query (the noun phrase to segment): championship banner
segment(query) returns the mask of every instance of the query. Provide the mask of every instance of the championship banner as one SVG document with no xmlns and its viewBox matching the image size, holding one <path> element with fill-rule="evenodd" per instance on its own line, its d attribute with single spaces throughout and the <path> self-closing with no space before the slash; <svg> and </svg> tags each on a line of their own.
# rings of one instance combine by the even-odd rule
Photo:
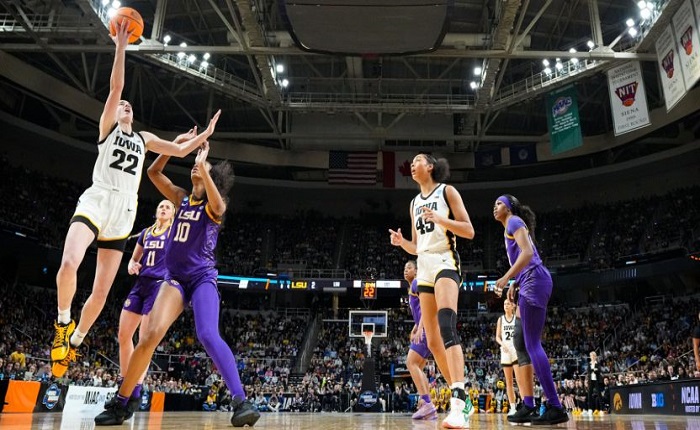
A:
<svg viewBox="0 0 700 430">
<path fill-rule="evenodd" d="M 683 75 L 679 61 L 677 45 L 671 25 L 668 25 L 656 41 L 657 63 L 659 68 L 667 112 L 671 110 L 682 98 L 687 92 L 683 79 Z"/>
<path fill-rule="evenodd" d="M 550 138 L 552 154 L 557 154 L 582 146 L 583 141 L 580 124 L 577 99 L 577 94 L 574 86 L 570 85 L 561 89 L 553 91 L 547 95 L 546 102 L 546 112 Z"/>
<path fill-rule="evenodd" d="M 685 87 L 689 89 L 700 79 L 700 42 L 698 38 L 697 26 L 691 0 L 686 0 L 679 8 L 672 19 L 673 27 L 676 40 L 679 45 L 679 62 L 683 71 Z"/>
<path fill-rule="evenodd" d="M 608 71 L 608 82 L 615 135 L 619 135 L 632 131 L 650 124 L 650 121 L 640 63 L 638 62 L 629 62 Z"/>
<path fill-rule="evenodd" d="M 117 388 L 91 387 L 70 385 L 68 389 L 63 410 L 64 415 L 71 414 L 92 414 L 96 416 L 104 410 L 104 404 L 112 398 L 116 394 Z"/>
</svg>

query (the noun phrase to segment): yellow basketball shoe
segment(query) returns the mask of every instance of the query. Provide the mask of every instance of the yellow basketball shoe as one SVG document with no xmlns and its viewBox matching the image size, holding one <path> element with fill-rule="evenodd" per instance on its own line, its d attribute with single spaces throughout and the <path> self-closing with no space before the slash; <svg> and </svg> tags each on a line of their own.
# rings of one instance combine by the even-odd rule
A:
<svg viewBox="0 0 700 430">
<path fill-rule="evenodd" d="M 70 346 L 69 341 L 70 337 L 74 331 L 76 326 L 75 321 L 71 320 L 68 324 L 61 324 L 57 322 L 54 323 L 55 335 L 51 351 L 51 358 L 52 364 L 64 360 L 69 353 Z"/>
<path fill-rule="evenodd" d="M 63 377 L 67 370 L 71 362 L 76 362 L 78 355 L 75 346 L 70 345 L 68 353 L 64 359 L 59 361 L 52 362 L 52 373 L 54 377 L 59 378 Z"/>
</svg>

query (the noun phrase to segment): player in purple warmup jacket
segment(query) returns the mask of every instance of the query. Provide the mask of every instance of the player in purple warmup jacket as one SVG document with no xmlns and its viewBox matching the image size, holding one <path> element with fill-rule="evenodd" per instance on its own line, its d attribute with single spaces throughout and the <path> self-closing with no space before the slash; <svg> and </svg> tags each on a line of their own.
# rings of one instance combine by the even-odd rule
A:
<svg viewBox="0 0 700 430">
<path fill-rule="evenodd" d="M 129 412 L 126 405 L 139 377 L 147 368 L 154 351 L 170 327 L 188 305 L 192 306 L 198 338 L 220 372 L 232 395 L 233 416 L 230 421 L 234 427 L 253 426 L 261 415 L 247 399 L 240 380 L 234 355 L 219 333 L 219 293 L 217 287 L 217 272 L 214 252 L 227 204 L 227 195 L 233 183 L 233 172 L 229 163 L 223 162 L 213 167 L 206 160 L 210 147 L 206 142 L 198 153 L 191 173 L 192 185 L 191 193 L 173 184 L 162 172 L 169 157 L 159 156 L 148 169 L 149 178 L 164 196 L 176 204 L 176 214 L 166 246 L 166 263 L 167 273 L 153 307 L 149 328 L 133 352 L 127 374 L 114 401 L 106 406 L 107 410 L 95 418 L 96 425 L 120 425 Z"/>
<path fill-rule="evenodd" d="M 139 338 L 143 337 L 148 327 L 150 313 L 162 282 L 165 277 L 166 269 L 164 261 L 166 240 L 170 232 L 174 214 L 174 204 L 168 200 L 163 200 L 158 205 L 155 216 L 157 221 L 151 226 L 143 230 L 138 236 L 137 243 L 128 264 L 128 274 L 139 276 L 125 301 L 120 315 L 118 336 L 120 373 L 118 383 L 122 381 L 127 372 L 129 361 L 134 349 L 133 338 L 135 332 L 139 327 Z M 140 398 L 142 382 L 145 376 L 145 372 L 141 377 L 130 398 L 136 399 Z"/>
<path fill-rule="evenodd" d="M 527 419 L 534 425 L 550 425 L 569 421 L 568 415 L 561 405 L 552 376 L 550 364 L 541 342 L 541 337 L 545 323 L 547 307 L 552 291 L 553 285 L 550 273 L 543 264 L 533 240 L 536 223 L 535 213 L 527 206 L 523 206 L 513 195 L 502 195 L 497 198 L 493 210 L 494 218 L 503 225 L 507 255 L 511 266 L 504 276 L 496 281 L 496 293 L 501 293 L 512 277 L 519 286 L 518 303 L 525 346 L 537 376 L 548 400 L 548 408 L 542 416 L 537 417 L 534 413 L 534 403 L 532 398 L 524 397 L 524 407 L 508 418 L 510 421 L 519 422 L 520 418 Z M 507 297 L 514 302 L 515 288 L 509 288 Z"/>
</svg>

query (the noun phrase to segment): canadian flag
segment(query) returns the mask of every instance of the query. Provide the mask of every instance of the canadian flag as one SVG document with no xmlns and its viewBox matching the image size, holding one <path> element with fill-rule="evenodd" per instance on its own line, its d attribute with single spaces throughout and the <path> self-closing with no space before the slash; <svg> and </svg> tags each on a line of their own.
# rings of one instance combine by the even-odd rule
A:
<svg viewBox="0 0 700 430">
<path fill-rule="evenodd" d="M 411 162 L 416 154 L 408 152 L 391 152 L 385 151 L 382 153 L 383 159 L 383 184 L 385 188 L 415 188 L 416 184 L 411 177 Z"/>
</svg>

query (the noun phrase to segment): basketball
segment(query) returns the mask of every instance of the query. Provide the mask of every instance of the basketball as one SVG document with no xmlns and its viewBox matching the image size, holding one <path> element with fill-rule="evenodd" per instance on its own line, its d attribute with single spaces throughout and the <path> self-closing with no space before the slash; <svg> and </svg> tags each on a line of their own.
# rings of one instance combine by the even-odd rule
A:
<svg viewBox="0 0 700 430">
<path fill-rule="evenodd" d="M 123 7 L 118 9 L 113 17 L 111 18 L 109 27 L 111 36 L 116 36 L 117 23 L 118 24 L 125 22 L 128 27 L 128 32 L 131 33 L 128 41 L 130 44 L 136 42 L 142 35 L 144 27 L 144 22 L 139 12 L 132 8 L 127 7 Z"/>
</svg>

